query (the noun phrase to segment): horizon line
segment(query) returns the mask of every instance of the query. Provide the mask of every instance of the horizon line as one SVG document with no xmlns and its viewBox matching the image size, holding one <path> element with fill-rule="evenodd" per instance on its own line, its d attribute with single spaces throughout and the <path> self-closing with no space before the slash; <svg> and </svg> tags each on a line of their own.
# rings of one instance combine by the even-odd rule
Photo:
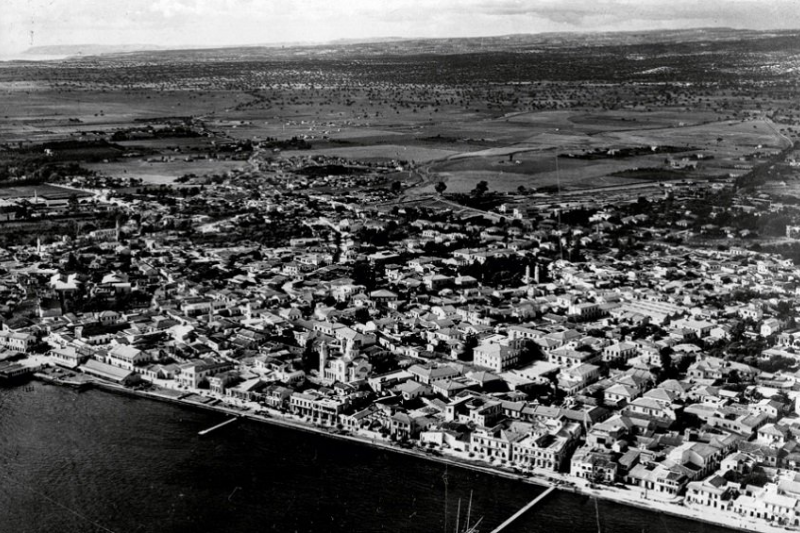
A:
<svg viewBox="0 0 800 533">
<path fill-rule="evenodd" d="M 281 41 L 269 42 L 214 44 L 203 45 L 199 44 L 187 44 L 164 45 L 153 43 L 102 43 L 92 42 L 68 44 L 45 44 L 33 46 L 15 53 L 7 54 L 11 56 L 62 55 L 64 54 L 37 54 L 33 51 L 40 49 L 95 47 L 100 48 L 132 48 L 128 52 L 147 51 L 201 50 L 240 48 L 281 47 L 316 47 L 339 44 L 343 45 L 356 44 L 379 44 L 383 42 L 412 41 L 433 41 L 491 39 L 526 36 L 567 35 L 594 35 L 663 33 L 678 32 L 692 32 L 714 30 L 724 30 L 735 32 L 768 33 L 776 32 L 785 33 L 800 31 L 800 27 L 790 28 L 755 29 L 742 27 L 724 26 L 698 26 L 694 27 L 657 28 L 634 30 L 606 30 L 580 29 L 560 31 L 502 33 L 498 34 L 463 36 L 418 36 L 414 37 L 394 36 L 380 36 L 357 38 L 344 37 L 320 41 Z M 80 51 L 74 55 L 82 55 Z"/>
</svg>

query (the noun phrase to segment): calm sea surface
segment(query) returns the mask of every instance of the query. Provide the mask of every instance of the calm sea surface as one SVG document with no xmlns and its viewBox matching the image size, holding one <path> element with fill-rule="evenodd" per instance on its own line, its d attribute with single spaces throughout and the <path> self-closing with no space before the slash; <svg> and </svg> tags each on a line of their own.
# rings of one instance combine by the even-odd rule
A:
<svg viewBox="0 0 800 533">
<path fill-rule="evenodd" d="M 34 382 L 32 391 L 21 387 L 0 389 L 0 533 L 47 532 L 72 533 L 111 531 L 116 533 L 207 532 L 444 532 L 447 503 L 448 531 L 454 531 L 458 502 L 461 498 L 463 524 L 468 499 L 473 491 L 472 521 L 482 517 L 480 530 L 487 533 L 541 492 L 542 488 L 320 436 L 248 421 L 237 422 L 201 438 L 196 433 L 226 419 L 222 414 L 96 391 L 80 392 Z M 597 532 L 595 502 L 586 497 L 556 492 L 509 528 L 507 533 Z M 599 501 L 599 519 L 604 533 L 723 533 L 729 530 Z"/>
</svg>

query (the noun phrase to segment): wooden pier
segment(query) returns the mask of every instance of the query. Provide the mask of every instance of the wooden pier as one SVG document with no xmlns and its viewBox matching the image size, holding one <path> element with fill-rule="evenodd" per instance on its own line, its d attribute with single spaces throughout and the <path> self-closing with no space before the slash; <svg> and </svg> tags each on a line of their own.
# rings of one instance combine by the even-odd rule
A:
<svg viewBox="0 0 800 533">
<path fill-rule="evenodd" d="M 232 418 L 227 420 L 219 424 L 205 430 L 198 432 L 198 436 L 203 436 L 215 430 L 223 427 L 237 420 L 238 418 L 239 417 L 234 417 Z"/>
<path fill-rule="evenodd" d="M 547 489 L 533 500 L 492 531 L 492 533 L 499 533 L 518 518 L 524 514 L 557 488 L 554 486 Z"/>
</svg>

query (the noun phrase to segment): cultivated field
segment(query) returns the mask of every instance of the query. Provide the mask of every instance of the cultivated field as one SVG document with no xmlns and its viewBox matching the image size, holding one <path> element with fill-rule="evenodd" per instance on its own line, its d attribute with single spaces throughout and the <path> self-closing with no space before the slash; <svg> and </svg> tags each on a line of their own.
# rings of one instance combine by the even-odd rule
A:
<svg viewBox="0 0 800 533">
<path fill-rule="evenodd" d="M 405 195 L 430 194 L 439 180 L 447 185 L 446 193 L 469 193 L 483 180 L 496 193 L 545 188 L 567 192 L 676 180 L 731 179 L 772 158 L 798 136 L 800 120 L 795 76 L 764 68 L 796 60 L 796 34 L 697 35 L 698 46 L 674 48 L 674 42 L 653 37 L 641 41 L 597 42 L 589 47 L 583 40 L 549 43 L 547 49 L 490 40 L 489 46 L 450 42 L 404 43 L 389 50 L 379 45 L 344 45 L 332 51 L 307 48 L 147 52 L 40 64 L 0 63 L 0 170 L 16 179 L 58 174 L 68 177 L 86 171 L 119 178 L 139 178 L 149 183 L 168 184 L 184 174 L 221 175 L 236 168 L 267 180 L 279 162 L 291 169 L 330 163 L 375 165 L 396 162 L 404 169 L 391 176 L 406 183 Z M 260 170 L 245 162 L 255 153 L 265 161 Z M 724 54 L 703 54 L 703 50 L 725 50 Z M 63 149 L 63 140 L 80 144 Z M 63 168 L 70 161 L 82 168 Z"/>
<path fill-rule="evenodd" d="M 352 146 L 336 148 L 314 149 L 303 151 L 303 154 L 311 156 L 317 155 L 367 161 L 378 160 L 395 160 L 425 162 L 443 159 L 458 153 L 453 151 L 414 146 L 391 145 L 357 146 Z M 284 151 L 283 156 L 288 157 L 300 155 L 298 151 Z"/>
<path fill-rule="evenodd" d="M 221 161 L 200 159 L 191 161 L 186 161 L 179 159 L 172 161 L 149 161 L 141 159 L 126 160 L 103 163 L 87 163 L 84 167 L 97 172 L 115 177 L 136 178 L 143 180 L 145 184 L 171 184 L 178 178 L 187 174 L 194 174 L 198 176 L 209 174 L 223 174 L 230 170 L 243 167 L 244 162 L 238 161 Z"/>
</svg>

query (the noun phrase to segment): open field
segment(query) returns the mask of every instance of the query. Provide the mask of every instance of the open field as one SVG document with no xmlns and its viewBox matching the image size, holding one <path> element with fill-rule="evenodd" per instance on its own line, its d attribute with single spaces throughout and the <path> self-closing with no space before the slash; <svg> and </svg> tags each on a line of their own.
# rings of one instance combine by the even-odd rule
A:
<svg viewBox="0 0 800 533">
<path fill-rule="evenodd" d="M 179 159 L 172 161 L 149 161 L 142 159 L 131 159 L 127 160 L 104 163 L 89 163 L 84 166 L 101 174 L 117 177 L 136 178 L 141 179 L 147 184 L 170 184 L 176 179 L 186 174 L 192 173 L 201 176 L 207 174 L 223 174 L 228 171 L 237 168 L 241 168 L 245 163 L 241 161 L 222 161 L 199 159 L 191 161 L 186 161 Z"/>
<path fill-rule="evenodd" d="M 59 199 L 68 198 L 74 195 L 78 198 L 91 196 L 91 194 L 82 191 L 46 184 L 38 185 L 8 186 L 0 186 L 0 198 L 4 199 L 9 198 L 30 198 L 37 196 L 41 198 L 54 199 Z"/>
<path fill-rule="evenodd" d="M 156 150 L 171 149 L 176 149 L 208 152 L 213 146 L 213 140 L 203 137 L 197 137 L 195 138 L 171 138 L 149 139 L 141 139 L 115 142 L 120 146 L 134 149 L 139 148 Z"/>
<path fill-rule="evenodd" d="M 749 159 L 756 157 L 759 152 L 768 153 L 787 147 L 789 142 L 769 120 L 725 121 L 693 125 L 677 120 L 678 114 L 656 113 L 651 124 L 648 113 L 637 113 L 637 122 L 642 125 L 642 129 L 630 129 L 626 122 L 625 130 L 614 130 L 609 126 L 619 126 L 618 121 L 602 122 L 608 128 L 600 131 L 596 116 L 575 111 L 569 112 L 547 113 L 542 122 L 532 122 L 533 129 L 545 125 L 545 129 L 552 128 L 553 123 L 588 120 L 594 121 L 595 132 L 591 135 L 553 129 L 549 132 L 544 131 L 509 145 L 461 153 L 436 162 L 430 167 L 435 176 L 431 182 L 439 180 L 447 183 L 449 192 L 468 192 L 481 180 L 487 181 L 491 189 L 500 192 L 511 192 L 521 185 L 527 187 L 559 186 L 566 190 L 623 184 L 627 178 L 650 179 L 645 171 L 627 175 L 619 173 L 644 169 L 664 169 L 672 172 L 654 173 L 657 179 L 673 174 L 672 179 L 698 179 L 743 173 Z M 640 148 L 643 153 L 637 155 L 584 158 L 557 157 L 569 154 L 579 156 L 588 152 L 618 150 L 624 148 Z M 693 157 L 697 163 L 675 170 L 669 161 Z M 676 126 L 667 128 L 652 128 L 668 119 L 676 122 Z M 516 135 L 519 122 L 506 129 L 505 135 Z M 429 186 L 415 189 L 426 195 L 434 190 Z M 669 147 L 669 154 L 658 153 L 659 147 Z M 492 123 L 493 131 L 498 131 L 504 123 Z"/>
<path fill-rule="evenodd" d="M 487 181 L 492 191 L 513 192 L 519 188 L 559 187 L 564 191 L 623 185 L 641 180 L 720 178 L 745 174 L 755 165 L 768 160 L 800 135 L 796 84 L 790 70 L 773 70 L 774 64 L 792 65 L 797 52 L 795 34 L 722 33 L 696 35 L 692 45 L 677 47 L 670 37 L 612 41 L 550 43 L 547 51 L 497 41 L 485 49 L 473 49 L 469 43 L 429 42 L 420 49 L 412 41 L 385 51 L 380 44 L 344 46 L 321 53 L 309 48 L 145 52 L 38 64 L 0 63 L 0 144 L 10 169 L 22 155 L 30 160 L 46 141 L 113 142 L 119 153 L 96 150 L 55 155 L 83 164 L 86 169 L 119 177 L 139 177 L 153 183 L 167 183 L 184 174 L 222 174 L 234 168 L 244 168 L 246 160 L 256 143 L 268 143 L 261 154 L 288 161 L 331 158 L 382 164 L 394 160 L 415 162 L 417 167 L 393 177 L 407 180 L 409 194 L 428 194 L 437 181 L 446 181 L 448 193 L 471 191 L 479 181 Z M 181 128 L 174 134 L 146 135 L 165 128 Z"/>
<path fill-rule="evenodd" d="M 360 146 L 306 150 L 301 153 L 309 156 L 320 155 L 330 157 L 337 157 L 360 160 L 398 160 L 424 162 L 446 158 L 458 152 L 414 146 L 388 145 L 376 145 L 374 146 Z M 301 155 L 296 151 L 287 151 L 282 154 L 286 157 Z"/>
<path fill-rule="evenodd" d="M 252 100 L 246 95 L 217 92 L 204 92 L 199 96 L 182 91 L 166 92 L 151 90 L 133 91 L 84 90 L 71 92 L 55 90 L 43 83 L 36 83 L 34 89 L 17 89 L 6 87 L 0 90 L 0 142 L 41 142 L 55 137 L 74 136 L 96 132 L 110 132 L 130 126 L 136 121 L 164 117 L 201 115 L 215 112 L 236 103 Z"/>
<path fill-rule="evenodd" d="M 675 128 L 649 130 L 644 132 L 632 131 L 615 132 L 610 130 L 598 136 L 612 143 L 619 143 L 649 145 L 666 144 L 679 146 L 683 145 L 712 151 L 720 149 L 724 151 L 733 150 L 744 154 L 751 150 L 761 149 L 761 147 L 781 149 L 789 146 L 789 142 L 777 133 L 775 128 L 769 120 L 750 120 L 746 121 L 724 121 L 695 126 Z"/>
</svg>

